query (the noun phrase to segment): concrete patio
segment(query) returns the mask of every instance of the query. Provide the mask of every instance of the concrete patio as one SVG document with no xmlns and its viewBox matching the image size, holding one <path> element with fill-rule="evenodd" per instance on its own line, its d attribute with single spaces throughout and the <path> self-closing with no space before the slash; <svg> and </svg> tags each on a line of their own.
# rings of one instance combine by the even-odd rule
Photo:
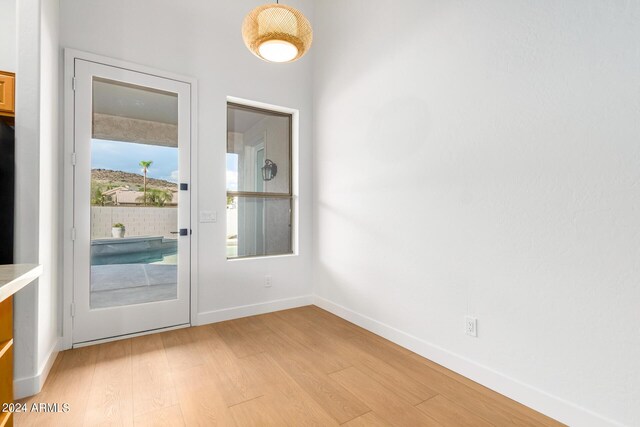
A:
<svg viewBox="0 0 640 427">
<path fill-rule="evenodd" d="M 177 265 L 157 264 L 113 264 L 91 266 L 91 289 L 90 302 L 91 308 L 102 308 L 167 300 L 177 298 Z"/>
</svg>

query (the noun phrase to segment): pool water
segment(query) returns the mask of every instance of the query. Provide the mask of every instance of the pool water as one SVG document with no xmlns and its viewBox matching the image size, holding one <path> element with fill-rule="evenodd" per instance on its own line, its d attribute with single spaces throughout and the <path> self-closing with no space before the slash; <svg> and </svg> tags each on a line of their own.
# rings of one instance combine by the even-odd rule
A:
<svg viewBox="0 0 640 427">
<path fill-rule="evenodd" d="M 165 239 L 161 237 L 138 237 L 134 238 L 96 240 L 92 241 L 91 250 L 91 265 L 135 264 L 177 264 L 177 241 L 174 239 Z"/>
<path fill-rule="evenodd" d="M 175 254 L 170 254 L 164 255 L 162 260 L 151 262 L 154 264 L 165 264 L 176 265 L 177 263 L 177 253 L 173 253 Z"/>
</svg>

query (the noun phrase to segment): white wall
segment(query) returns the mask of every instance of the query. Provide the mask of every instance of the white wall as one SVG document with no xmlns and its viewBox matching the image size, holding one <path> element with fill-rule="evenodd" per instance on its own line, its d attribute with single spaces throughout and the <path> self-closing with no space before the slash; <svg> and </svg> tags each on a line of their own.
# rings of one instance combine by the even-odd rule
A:
<svg viewBox="0 0 640 427">
<path fill-rule="evenodd" d="M 61 45 L 129 61 L 173 72 L 192 76 L 198 79 L 198 174 L 196 184 L 199 184 L 197 204 L 200 210 L 217 211 L 218 223 L 200 223 L 197 233 L 199 248 L 197 277 L 201 321 L 210 321 L 219 318 L 223 309 L 309 295 L 312 291 L 309 277 L 311 259 L 311 56 L 284 66 L 260 61 L 245 48 L 241 36 L 241 24 L 246 13 L 260 4 L 248 0 L 225 2 L 150 0 L 135 1 L 61 0 Z M 225 232 L 226 202 L 225 183 L 226 122 L 226 96 L 233 96 L 300 109 L 300 256 L 232 261 L 226 261 Z M 313 13 L 311 0 L 297 0 L 290 3 L 311 18 Z M 273 287 L 266 289 L 263 285 L 266 274 L 273 276 Z"/>
<path fill-rule="evenodd" d="M 59 0 L 41 0 L 40 51 L 40 165 L 39 254 L 40 262 L 43 266 L 43 274 L 39 281 L 38 328 L 38 365 L 40 370 L 50 369 L 58 350 L 58 341 L 61 330 L 60 326 L 59 299 L 61 283 L 62 243 L 61 215 L 58 201 L 63 200 L 61 172 L 62 148 L 62 141 L 59 137 L 59 130 L 61 89 L 59 85 L 60 52 L 59 45 Z"/>
<path fill-rule="evenodd" d="M 58 82 L 59 52 L 58 45 L 58 1 L 23 0 L 19 2 L 17 9 L 17 40 L 18 48 L 16 90 L 16 211 L 15 238 L 15 263 L 38 263 L 43 265 L 43 273 L 39 280 L 16 294 L 14 321 L 15 338 L 14 391 L 17 398 L 36 393 L 40 390 L 57 353 L 58 338 L 60 333 L 59 320 L 60 232 L 58 201 L 60 196 L 58 120 L 59 87 Z"/>
<path fill-rule="evenodd" d="M 15 72 L 17 61 L 17 51 L 16 0 L 0 0 L 0 71 L 8 71 Z"/>
<path fill-rule="evenodd" d="M 39 0 L 27 0 L 19 3 L 16 11 L 17 21 L 17 39 L 19 55 L 18 60 L 16 87 L 16 114 L 15 127 L 16 145 L 15 198 L 14 263 L 39 263 L 38 249 L 39 167 L 39 47 L 40 21 Z M 14 379 L 34 378 L 37 370 L 37 319 L 38 285 L 36 281 L 17 293 L 14 300 Z"/>
<path fill-rule="evenodd" d="M 640 191 L 640 3 L 625 1 L 446 1 L 318 0 L 315 7 L 314 62 L 314 289 L 319 296 L 345 308 L 344 313 L 436 354 L 442 362 L 466 367 L 477 378 L 502 378 L 507 390 L 574 425 L 606 425 L 588 410 L 629 425 L 640 425 L 640 308 Z M 479 338 L 465 337 L 462 328 L 465 313 L 479 317 Z"/>
</svg>

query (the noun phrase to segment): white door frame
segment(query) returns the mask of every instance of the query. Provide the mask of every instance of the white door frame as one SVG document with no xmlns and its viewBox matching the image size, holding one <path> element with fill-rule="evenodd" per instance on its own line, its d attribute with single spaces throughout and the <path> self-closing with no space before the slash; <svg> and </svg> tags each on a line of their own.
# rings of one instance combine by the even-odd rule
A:
<svg viewBox="0 0 640 427">
<path fill-rule="evenodd" d="M 73 347 L 72 330 L 73 319 L 72 315 L 74 262 L 72 232 L 74 224 L 74 169 L 73 165 L 74 141 L 74 122 L 75 118 L 74 89 L 75 60 L 79 59 L 178 81 L 190 84 L 191 141 L 190 158 L 191 166 L 190 170 L 191 178 L 189 183 L 191 199 L 190 221 L 192 232 L 190 243 L 191 258 L 190 263 L 190 315 L 191 325 L 197 325 L 197 300 L 198 283 L 197 264 L 198 254 L 197 249 L 198 227 L 197 184 L 198 168 L 197 121 L 197 79 L 190 77 L 176 74 L 125 61 L 110 58 L 69 48 L 64 51 L 65 61 L 63 89 L 64 93 L 64 166 L 63 189 L 64 194 L 63 225 L 63 260 L 62 331 L 61 350 L 69 349 Z"/>
</svg>

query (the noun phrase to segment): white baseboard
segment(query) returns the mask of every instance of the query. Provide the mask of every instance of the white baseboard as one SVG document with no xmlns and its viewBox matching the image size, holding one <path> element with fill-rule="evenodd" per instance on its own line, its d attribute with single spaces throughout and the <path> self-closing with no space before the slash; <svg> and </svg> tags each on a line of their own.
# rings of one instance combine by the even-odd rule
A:
<svg viewBox="0 0 640 427">
<path fill-rule="evenodd" d="M 455 353 L 411 335 L 340 305 L 318 296 L 314 296 L 313 300 L 315 305 L 414 352 L 497 392 L 561 422 L 573 426 L 592 426 L 596 427 L 611 426 L 622 426 L 622 424 L 541 390 L 521 382 Z"/>
<path fill-rule="evenodd" d="M 198 314 L 198 325 L 206 324 L 235 319 L 255 315 L 268 313 L 276 311 L 299 307 L 313 304 L 313 295 L 304 296 L 277 300 L 254 304 L 204 312 Z"/>
<path fill-rule="evenodd" d="M 38 370 L 37 374 L 32 377 L 19 378 L 14 380 L 14 399 L 19 399 L 37 394 L 41 391 L 59 352 L 60 339 L 58 339 L 49 351 L 46 358 Z"/>
</svg>

